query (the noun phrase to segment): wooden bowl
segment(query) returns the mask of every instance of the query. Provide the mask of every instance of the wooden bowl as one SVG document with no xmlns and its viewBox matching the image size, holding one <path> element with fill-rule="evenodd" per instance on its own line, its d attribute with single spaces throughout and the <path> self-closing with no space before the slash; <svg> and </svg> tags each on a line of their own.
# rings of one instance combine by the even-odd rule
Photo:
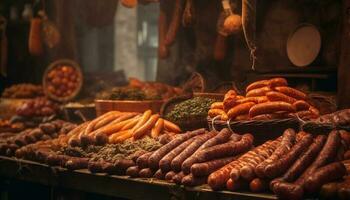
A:
<svg viewBox="0 0 350 200">
<path fill-rule="evenodd" d="M 69 121 L 81 123 L 84 121 L 88 121 L 93 119 L 96 118 L 96 111 L 95 106 L 94 104 L 90 104 L 86 105 L 77 103 L 75 104 L 70 103 L 65 105 L 64 105 L 63 109 L 66 120 Z"/>
<path fill-rule="evenodd" d="M 133 112 L 139 112 L 141 113 L 149 109 L 150 110 L 154 113 L 159 113 L 162 106 L 164 102 L 163 100 L 149 100 L 141 101 L 121 100 L 95 100 L 96 113 L 98 117 L 99 116 L 107 112 L 112 111 Z"/>
<path fill-rule="evenodd" d="M 43 78 L 43 88 L 44 92 L 50 99 L 61 102 L 67 102 L 73 99 L 77 96 L 80 91 L 82 87 L 83 81 L 83 77 L 82 72 L 80 68 L 79 64 L 72 60 L 66 59 L 60 59 L 50 64 L 48 68 L 45 71 Z M 78 86 L 76 88 L 70 95 L 62 97 L 57 96 L 48 91 L 48 86 L 47 77 L 49 72 L 53 69 L 62 65 L 66 65 L 74 68 L 76 71 L 79 78 Z"/>
</svg>

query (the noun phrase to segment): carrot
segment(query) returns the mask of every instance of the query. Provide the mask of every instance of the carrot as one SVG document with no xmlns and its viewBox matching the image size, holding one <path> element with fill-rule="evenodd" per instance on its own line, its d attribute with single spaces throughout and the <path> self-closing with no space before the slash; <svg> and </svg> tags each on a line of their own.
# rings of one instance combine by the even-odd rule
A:
<svg viewBox="0 0 350 200">
<path fill-rule="evenodd" d="M 120 129 L 121 131 L 130 129 L 134 127 L 138 122 L 141 117 L 142 116 L 138 115 L 134 117 L 133 120 L 130 121 L 126 124 Z"/>
<path fill-rule="evenodd" d="M 181 131 L 180 127 L 173 123 L 167 120 L 164 120 L 164 126 L 165 130 L 170 131 L 168 132 L 180 133 Z"/>
<path fill-rule="evenodd" d="M 153 138 L 157 138 L 159 135 L 161 131 L 164 127 L 164 120 L 161 118 L 159 118 L 155 124 L 156 125 L 152 128 L 151 133 L 151 137 Z"/>
<path fill-rule="evenodd" d="M 132 132 L 134 132 L 144 124 L 146 123 L 151 116 L 152 112 L 151 110 L 148 110 L 144 112 L 141 118 L 135 126 L 133 127 Z"/>
<path fill-rule="evenodd" d="M 133 134 L 134 139 L 138 139 L 145 135 L 147 132 L 148 131 L 152 129 L 152 128 L 155 124 L 159 118 L 159 114 L 155 114 L 151 116 L 145 124 L 144 124 L 139 128 L 134 131 Z"/>
</svg>

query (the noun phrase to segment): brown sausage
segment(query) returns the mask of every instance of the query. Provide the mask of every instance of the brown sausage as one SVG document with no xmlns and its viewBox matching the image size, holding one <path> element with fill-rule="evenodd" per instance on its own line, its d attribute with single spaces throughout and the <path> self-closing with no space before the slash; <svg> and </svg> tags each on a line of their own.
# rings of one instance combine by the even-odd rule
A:
<svg viewBox="0 0 350 200">
<path fill-rule="evenodd" d="M 294 99 L 296 98 L 290 97 L 282 93 L 274 91 L 269 91 L 271 92 L 267 92 L 266 95 L 269 101 L 282 101 L 292 104 L 296 102 L 298 100 Z"/>
<path fill-rule="evenodd" d="M 306 100 L 307 95 L 304 93 L 300 91 L 290 87 L 284 86 L 281 86 L 273 88 L 277 91 L 282 93 L 286 95 L 294 98 L 298 100 Z"/>
<path fill-rule="evenodd" d="M 148 161 L 149 157 L 153 154 L 153 152 L 150 152 L 146 153 L 137 158 L 136 163 L 140 168 L 140 169 L 147 168 L 148 168 Z"/>
<path fill-rule="evenodd" d="M 273 180 L 270 184 L 270 188 L 273 192 L 274 191 L 276 186 L 275 183 L 280 182 L 294 182 L 305 170 L 312 162 L 321 150 L 326 140 L 326 136 L 322 135 L 318 135 L 313 144 L 310 145 L 310 146 L 305 153 L 303 153 L 301 157 L 292 165 L 282 177 Z"/>
<path fill-rule="evenodd" d="M 204 143 L 216 135 L 216 133 L 215 132 L 211 132 L 200 136 L 185 149 L 179 154 L 171 161 L 171 169 L 174 171 L 181 171 L 181 166 L 184 161 L 188 158 Z"/>
<path fill-rule="evenodd" d="M 183 172 L 180 172 L 176 174 L 172 177 L 172 182 L 176 183 L 177 184 L 181 184 L 182 179 L 186 176 L 185 175 Z"/>
<path fill-rule="evenodd" d="M 154 178 L 162 180 L 166 179 L 165 178 L 165 173 L 162 172 L 161 169 L 160 169 L 156 171 L 153 177 Z"/>
<path fill-rule="evenodd" d="M 326 142 L 319 154 L 315 160 L 298 179 L 295 183 L 304 186 L 305 182 L 305 179 L 313 173 L 314 173 L 316 169 L 325 165 L 331 162 L 336 158 L 337 150 L 341 143 L 340 135 L 338 131 L 335 130 L 330 133 L 329 134 Z"/>
<path fill-rule="evenodd" d="M 198 177 L 194 176 L 191 174 L 184 176 L 182 179 L 181 183 L 186 186 L 190 186 L 191 187 L 205 184 L 207 180 L 207 177 L 206 176 Z"/>
<path fill-rule="evenodd" d="M 298 159 L 302 152 L 303 152 L 310 146 L 313 141 L 313 139 L 312 135 L 307 134 L 309 135 L 303 137 L 303 139 L 296 144 L 291 148 L 289 152 L 288 152 L 279 159 L 265 166 L 264 173 L 269 179 L 275 178 L 281 175 Z"/>
<path fill-rule="evenodd" d="M 242 179 L 236 180 L 228 179 L 228 181 L 226 183 L 226 188 L 230 191 L 234 191 L 243 190 L 249 187 L 249 182 L 246 182 L 248 181 Z"/>
<path fill-rule="evenodd" d="M 269 186 L 269 184 L 268 180 L 257 178 L 254 179 L 250 182 L 249 187 L 252 192 L 259 193 L 263 192 L 267 190 L 268 190 Z"/>
<path fill-rule="evenodd" d="M 70 170 L 74 170 L 87 168 L 88 166 L 89 158 L 83 158 L 73 157 L 73 158 L 68 160 L 65 164 L 65 167 Z"/>
<path fill-rule="evenodd" d="M 183 9 L 182 1 L 180 0 L 175 0 L 175 4 L 171 21 L 169 27 L 169 28 L 165 37 L 164 44 L 167 46 L 169 46 L 173 44 L 176 38 L 177 33 L 179 29 L 181 22 L 182 13 Z"/>
<path fill-rule="evenodd" d="M 295 200 L 302 199 L 304 192 L 303 188 L 299 185 L 291 183 L 283 182 L 276 182 L 274 188 L 273 192 L 277 195 L 278 199 L 288 199 Z"/>
<path fill-rule="evenodd" d="M 209 161 L 201 163 L 196 163 L 191 166 L 191 173 L 195 176 L 206 176 L 210 174 L 216 170 L 227 164 L 231 162 L 236 158 L 234 157 L 228 157 L 226 158 L 222 158 Z"/>
<path fill-rule="evenodd" d="M 165 44 L 165 40 L 166 34 L 168 27 L 167 21 L 167 17 L 163 7 L 164 2 L 160 2 L 160 9 L 158 27 L 158 44 L 159 42 L 158 51 L 158 56 L 160 59 L 164 59 L 168 57 L 169 55 L 169 50 L 167 46 Z"/>
<path fill-rule="evenodd" d="M 193 131 L 182 135 L 177 137 L 173 140 L 167 144 L 163 146 L 157 150 L 149 157 L 148 162 L 150 168 L 154 169 L 158 169 L 159 165 L 159 161 L 168 153 L 182 143 L 187 140 L 197 135 L 203 134 L 205 131 L 205 129 L 200 129 Z"/>
<path fill-rule="evenodd" d="M 231 156 L 234 156 L 246 151 L 251 148 L 253 141 L 253 136 L 250 134 L 245 134 L 240 141 L 231 141 L 224 144 L 220 144 L 215 146 L 204 149 L 200 151 L 196 154 L 196 158 L 194 163 L 198 163 L 208 161 L 214 159 Z M 184 161 L 182 168 L 186 175 L 190 172 L 190 168 L 185 168 L 184 166 L 185 162 Z"/>
<path fill-rule="evenodd" d="M 133 166 L 129 167 L 126 171 L 126 175 L 134 178 L 139 176 L 139 174 L 140 170 L 138 166 Z"/>
<path fill-rule="evenodd" d="M 159 162 L 159 168 L 163 171 L 161 172 L 166 172 L 171 170 L 171 164 L 172 160 L 182 152 L 190 145 L 191 145 L 193 141 L 199 137 L 200 136 L 196 136 L 196 137 L 191 138 L 181 144 L 172 150 L 162 158 Z"/>
<path fill-rule="evenodd" d="M 285 102 L 279 101 L 275 101 L 277 102 L 267 102 L 255 105 L 250 109 L 249 113 L 250 117 L 254 117 L 258 115 L 267 114 L 268 114 L 281 111 L 289 112 L 293 112 L 295 111 L 293 106 L 290 104 Z"/>
<path fill-rule="evenodd" d="M 266 177 L 265 170 L 264 172 L 266 166 L 269 164 L 274 162 L 279 158 L 285 154 L 290 150 L 294 143 L 296 138 L 296 134 L 294 130 L 292 129 L 286 129 L 283 134 L 281 143 L 280 144 L 270 157 L 258 165 L 256 166 L 255 171 L 256 175 L 261 178 L 262 178 Z"/>
<path fill-rule="evenodd" d="M 172 171 L 170 171 L 166 173 L 165 176 L 165 180 L 170 181 L 172 181 L 172 179 L 176 174 L 176 172 Z"/>
<path fill-rule="evenodd" d="M 144 178 L 151 178 L 154 174 L 153 170 L 149 168 L 143 168 L 145 169 L 141 169 L 139 172 L 139 177 Z"/>
<path fill-rule="evenodd" d="M 335 162 L 330 164 L 329 164 L 319 168 L 312 174 L 306 178 L 305 182 L 304 187 L 305 192 L 310 194 L 319 191 L 322 185 L 326 184 L 327 183 L 341 179 L 345 174 L 346 176 L 346 169 L 344 165 L 340 162 Z"/>
</svg>

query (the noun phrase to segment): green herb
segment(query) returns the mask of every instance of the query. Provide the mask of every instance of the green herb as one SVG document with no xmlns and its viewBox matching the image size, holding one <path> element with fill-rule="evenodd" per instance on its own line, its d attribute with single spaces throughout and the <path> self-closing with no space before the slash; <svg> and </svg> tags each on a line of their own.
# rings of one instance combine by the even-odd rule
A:
<svg viewBox="0 0 350 200">
<path fill-rule="evenodd" d="M 184 101 L 174 106 L 174 108 L 171 112 L 166 115 L 166 118 L 170 120 L 175 122 L 188 119 L 191 118 L 205 118 L 210 108 L 211 104 L 215 102 L 215 100 L 208 98 L 199 97 L 195 97 L 195 98 Z"/>
</svg>

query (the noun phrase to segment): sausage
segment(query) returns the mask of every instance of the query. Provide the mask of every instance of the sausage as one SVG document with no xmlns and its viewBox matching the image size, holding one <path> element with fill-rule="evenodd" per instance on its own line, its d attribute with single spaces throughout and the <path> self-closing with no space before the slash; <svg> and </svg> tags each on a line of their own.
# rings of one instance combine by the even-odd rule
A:
<svg viewBox="0 0 350 200">
<path fill-rule="evenodd" d="M 138 158 L 137 157 L 136 163 L 139 167 L 140 169 L 147 168 L 148 168 L 148 161 L 149 157 L 153 154 L 153 152 L 150 152 L 146 153 L 142 155 Z"/>
<path fill-rule="evenodd" d="M 65 167 L 70 170 L 74 170 L 87 168 L 88 166 L 89 158 L 80 158 L 74 157 L 70 159 L 65 163 Z"/>
<path fill-rule="evenodd" d="M 215 102 L 211 104 L 210 109 L 221 109 L 222 111 L 223 107 L 224 109 L 223 102 Z"/>
<path fill-rule="evenodd" d="M 310 194 L 319 191 L 322 185 L 323 185 L 330 182 L 341 179 L 346 173 L 346 169 L 344 165 L 340 162 L 336 162 L 324 166 L 317 169 L 314 173 L 307 177 L 305 181 L 304 188 L 305 192 Z"/>
<path fill-rule="evenodd" d="M 296 98 L 290 97 L 280 92 L 272 91 L 268 92 L 267 91 L 266 95 L 269 101 L 281 101 L 286 102 L 292 104 L 296 102 L 298 100 L 294 99 Z"/>
<path fill-rule="evenodd" d="M 184 176 L 182 179 L 181 183 L 186 186 L 191 186 L 191 187 L 205 184 L 207 180 L 207 177 L 205 176 L 200 177 L 194 176 L 192 175 L 194 174 L 191 174 Z"/>
<path fill-rule="evenodd" d="M 171 161 L 171 169 L 174 171 L 181 171 L 181 166 L 185 159 L 189 158 L 201 145 L 211 138 L 213 138 L 216 134 L 215 132 L 211 132 L 200 136 L 187 147 Z"/>
<path fill-rule="evenodd" d="M 230 191 L 234 191 L 243 190 L 247 188 L 248 188 L 249 184 L 250 183 L 245 180 L 241 179 L 237 180 L 228 179 L 228 181 L 226 183 L 226 188 Z"/>
<path fill-rule="evenodd" d="M 267 114 L 268 114 L 281 111 L 289 112 L 293 112 L 295 111 L 293 106 L 291 104 L 281 101 L 277 101 L 275 102 L 267 102 L 259 104 L 254 105 L 250 110 L 249 113 L 250 117 L 252 117 L 252 118 L 258 115 Z"/>
<path fill-rule="evenodd" d="M 185 8 L 183 13 L 182 20 L 182 25 L 185 27 L 189 27 L 193 25 L 195 20 L 194 11 L 194 9 L 193 0 L 186 0 Z"/>
<path fill-rule="evenodd" d="M 184 142 L 183 143 L 172 150 L 162 158 L 159 162 L 159 168 L 164 172 L 170 171 L 171 169 L 171 164 L 172 160 L 187 148 L 198 136 L 191 138 Z"/>
<path fill-rule="evenodd" d="M 229 109 L 235 105 L 236 105 L 237 97 L 237 93 L 233 90 L 229 90 L 231 91 L 228 91 L 225 95 L 223 103 L 224 111 L 228 111 Z"/>
<path fill-rule="evenodd" d="M 146 110 L 141 117 L 137 123 L 132 129 L 132 133 L 133 133 L 142 126 L 148 121 L 152 114 L 152 111 L 150 110 Z"/>
<path fill-rule="evenodd" d="M 279 158 L 284 155 L 290 150 L 294 143 L 296 138 L 296 134 L 294 130 L 292 129 L 286 129 L 283 134 L 282 139 L 280 144 L 269 158 L 264 161 L 258 165 L 257 165 L 255 169 L 255 173 L 258 177 L 262 178 L 266 177 L 265 171 L 265 167 L 269 164 L 274 162 Z"/>
<path fill-rule="evenodd" d="M 298 158 L 311 144 L 313 141 L 313 136 L 309 134 L 305 136 L 304 135 L 303 139 L 296 144 L 291 148 L 289 152 L 288 152 L 279 159 L 265 166 L 264 173 L 269 179 L 275 178 L 283 174 Z"/>
<path fill-rule="evenodd" d="M 250 90 L 250 91 L 246 93 L 246 97 L 254 97 L 265 96 L 267 92 L 270 92 L 271 90 L 272 89 L 268 86 L 266 86 L 261 88 Z"/>
<path fill-rule="evenodd" d="M 154 173 L 153 178 L 155 178 L 160 180 L 164 180 L 165 178 L 165 173 L 162 172 L 161 169 L 159 169 Z"/>
<path fill-rule="evenodd" d="M 223 33 L 218 32 L 217 34 L 215 43 L 214 48 L 214 54 L 213 56 L 215 61 L 221 61 L 225 59 L 227 51 L 227 35 L 221 34 Z"/>
<path fill-rule="evenodd" d="M 183 9 L 182 1 L 180 0 L 175 0 L 175 4 L 172 17 L 167 33 L 165 37 L 164 44 L 167 46 L 169 46 L 173 44 L 176 38 L 177 33 L 179 29 L 181 22 L 182 13 Z"/>
<path fill-rule="evenodd" d="M 209 161 L 201 163 L 196 163 L 191 166 L 191 174 L 193 174 L 195 176 L 206 176 L 210 174 L 216 170 L 227 164 L 231 162 L 236 158 L 234 157 L 225 157 L 227 158 L 222 158 Z"/>
<path fill-rule="evenodd" d="M 275 185 L 273 192 L 277 195 L 278 199 L 288 199 L 295 200 L 302 199 L 304 192 L 303 188 L 299 185 L 291 183 L 283 182 L 276 182 Z"/>
<path fill-rule="evenodd" d="M 295 184 L 299 184 L 303 186 L 304 186 L 305 181 L 305 177 L 306 178 L 312 174 L 316 169 L 325 165 L 333 161 L 336 157 L 337 152 L 338 148 L 339 147 L 341 142 L 340 135 L 338 131 L 335 130 L 329 133 L 329 134 L 326 142 L 319 154 L 315 160 L 298 179 Z"/>
<path fill-rule="evenodd" d="M 267 102 L 268 100 L 269 99 L 265 96 L 259 96 L 255 97 L 246 97 L 242 99 L 237 100 L 236 102 L 237 104 L 241 104 L 249 102 L 254 102 L 255 104 Z"/>
<path fill-rule="evenodd" d="M 262 81 L 257 81 L 252 83 L 246 87 L 246 93 L 247 93 L 252 90 L 261 88 L 267 86 L 269 86 L 269 81 L 267 80 L 260 80 Z"/>
<path fill-rule="evenodd" d="M 185 175 L 183 172 L 180 172 L 176 174 L 172 177 L 172 182 L 174 182 L 176 184 L 181 184 L 182 179 L 186 176 Z"/>
<path fill-rule="evenodd" d="M 176 174 L 176 172 L 172 171 L 170 171 L 166 173 L 165 176 L 165 180 L 170 181 L 172 181 L 172 179 Z"/>
<path fill-rule="evenodd" d="M 164 41 L 165 41 L 166 33 L 168 28 L 167 19 L 166 13 L 162 7 L 164 3 L 162 2 L 160 2 L 160 9 L 158 27 L 158 44 L 159 42 L 158 51 L 158 56 L 160 59 L 164 59 L 168 57 L 169 55 L 169 50 Z"/>
<path fill-rule="evenodd" d="M 248 114 L 243 114 L 245 115 L 240 115 L 233 119 L 239 121 L 249 120 L 250 119 Z"/>
<path fill-rule="evenodd" d="M 294 98 L 298 100 L 306 100 L 307 96 L 306 94 L 300 91 L 290 87 L 286 86 L 279 86 L 274 88 L 275 90 L 282 93 L 286 95 Z"/>
<path fill-rule="evenodd" d="M 159 166 L 159 162 L 166 154 L 179 145 L 185 141 L 197 135 L 203 134 L 205 131 L 205 129 L 199 129 L 182 135 L 177 137 L 173 140 L 167 144 L 163 146 L 157 150 L 149 157 L 148 161 L 149 167 L 153 169 L 157 169 Z"/>
<path fill-rule="evenodd" d="M 157 138 L 160 134 L 160 133 L 164 126 L 164 120 L 161 118 L 159 118 L 155 124 L 156 125 L 152 128 L 151 133 L 151 137 L 153 138 Z"/>
<path fill-rule="evenodd" d="M 221 117 L 221 115 L 225 115 L 226 114 L 224 110 L 220 109 L 213 109 L 211 108 L 208 112 L 208 116 L 212 118 L 213 118 L 220 115 Z"/>
<path fill-rule="evenodd" d="M 149 178 L 153 177 L 154 173 L 152 169 L 148 168 L 143 168 L 145 169 L 141 169 L 139 172 L 139 177 L 144 178 Z"/>
<path fill-rule="evenodd" d="M 261 145 L 248 152 L 239 158 L 239 159 L 242 163 L 242 167 L 232 169 L 230 175 L 231 179 L 236 180 L 240 178 L 247 180 L 251 180 L 255 177 L 255 173 L 254 171 L 255 167 L 266 159 L 271 156 L 271 155 L 275 150 L 280 142 L 278 139 L 273 141 L 268 141 Z"/>
<path fill-rule="evenodd" d="M 43 54 L 43 46 L 41 34 L 42 20 L 42 19 L 38 17 L 34 17 L 36 18 L 31 19 L 29 35 L 28 43 L 29 53 L 34 56 L 39 56 Z"/>
<path fill-rule="evenodd" d="M 119 159 L 115 161 L 114 166 L 115 166 L 117 170 L 116 173 L 121 175 L 125 174 L 125 172 L 129 167 L 137 165 L 136 164 L 133 160 L 129 159 Z"/>
<path fill-rule="evenodd" d="M 299 101 L 295 101 L 293 104 L 293 107 L 294 105 L 296 111 L 302 111 L 309 110 L 310 106 L 310 104 L 303 100 L 298 100 Z"/>
<path fill-rule="evenodd" d="M 287 80 L 284 78 L 279 77 L 277 78 L 273 78 L 269 80 L 269 85 L 272 87 L 283 86 L 287 86 L 288 84 Z"/>
<path fill-rule="evenodd" d="M 282 177 L 273 180 L 270 184 L 270 188 L 273 192 L 274 191 L 276 186 L 275 183 L 280 182 L 294 182 L 305 170 L 312 162 L 321 150 L 326 140 L 326 136 L 322 135 L 319 135 L 306 151 L 301 156 L 287 171 Z"/>
<path fill-rule="evenodd" d="M 200 146 L 198 150 L 199 150 L 214 146 L 215 145 L 224 143 L 228 141 L 232 135 L 232 133 L 228 128 L 224 128 L 215 136 L 207 141 L 201 146 Z M 240 140 L 240 137 L 236 137 L 237 141 Z M 236 133 L 235 135 L 237 135 Z"/>
<path fill-rule="evenodd" d="M 150 131 L 153 127 L 159 118 L 159 114 L 154 114 L 156 115 L 152 115 L 145 124 L 144 124 L 134 131 L 133 134 L 134 139 L 138 139 L 144 136 L 147 132 L 148 131 Z"/>
<path fill-rule="evenodd" d="M 249 184 L 250 191 L 257 193 L 260 193 L 265 191 L 268 190 L 269 186 L 269 184 L 268 180 L 257 178 L 256 178 L 252 180 Z"/>
<path fill-rule="evenodd" d="M 229 118 L 233 119 L 234 118 L 240 115 L 243 115 L 249 113 L 249 110 L 256 104 L 252 102 L 248 102 L 246 103 L 240 104 L 230 109 L 227 114 Z"/>
<path fill-rule="evenodd" d="M 168 143 L 175 138 L 174 137 L 174 136 L 170 134 L 163 134 L 158 137 L 158 141 L 163 145 L 164 145 Z"/>
<path fill-rule="evenodd" d="M 137 166 L 133 166 L 129 167 L 126 171 L 126 175 L 131 177 L 134 178 L 139 176 L 140 168 Z"/>
<path fill-rule="evenodd" d="M 198 152 L 198 155 L 196 152 L 195 158 L 193 163 L 198 163 L 208 161 L 213 159 L 231 156 L 233 156 L 246 151 L 251 148 L 253 141 L 253 136 L 250 134 L 245 134 L 240 141 L 230 141 L 226 143 L 213 146 L 202 150 Z M 186 173 L 184 174 L 188 174 L 190 170 L 190 168 L 185 168 L 184 166 L 185 162 L 184 161 L 182 168 L 182 170 Z"/>
<path fill-rule="evenodd" d="M 337 197 L 337 193 L 339 188 L 341 184 L 342 183 L 336 182 L 331 182 L 333 183 L 328 183 L 323 185 L 320 191 L 320 195 L 322 199 L 336 199 Z"/>
</svg>

